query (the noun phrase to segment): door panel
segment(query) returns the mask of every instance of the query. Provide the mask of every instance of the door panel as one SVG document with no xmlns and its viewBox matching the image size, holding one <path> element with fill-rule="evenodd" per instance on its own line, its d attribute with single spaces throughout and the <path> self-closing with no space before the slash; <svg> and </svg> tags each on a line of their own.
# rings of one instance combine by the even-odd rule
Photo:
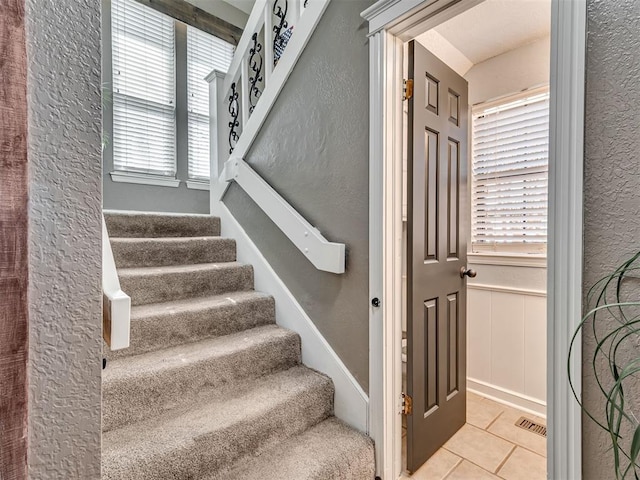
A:
<svg viewBox="0 0 640 480">
<path fill-rule="evenodd" d="M 408 338 L 407 393 L 413 398 L 413 413 L 407 417 L 407 468 L 414 472 L 466 422 L 466 286 L 459 273 L 466 261 L 466 233 L 462 215 L 467 197 L 467 151 L 468 107 L 467 82 L 417 43 L 409 42 L 409 76 L 414 79 L 414 96 L 409 101 L 408 131 L 407 240 L 407 274 L 408 278 L 407 301 L 407 334 Z"/>
</svg>

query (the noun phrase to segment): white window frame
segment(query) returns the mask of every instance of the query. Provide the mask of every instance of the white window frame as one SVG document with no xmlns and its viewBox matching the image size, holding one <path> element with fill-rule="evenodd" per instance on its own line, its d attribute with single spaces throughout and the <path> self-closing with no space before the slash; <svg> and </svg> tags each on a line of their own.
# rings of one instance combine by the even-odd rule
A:
<svg viewBox="0 0 640 480">
<path fill-rule="evenodd" d="M 114 19 L 117 9 L 116 0 L 112 0 L 110 5 L 111 39 L 110 45 L 111 53 L 111 82 L 112 90 L 111 95 L 113 102 L 112 108 L 113 120 L 111 127 L 112 150 L 112 169 L 111 176 L 114 181 L 129 183 L 139 183 L 143 182 L 147 184 L 170 186 L 176 181 L 177 169 L 177 120 L 176 116 L 177 106 L 177 98 L 176 71 L 177 67 L 176 44 L 176 35 L 175 20 L 149 7 L 138 3 L 134 0 L 123 0 L 132 4 L 132 8 L 145 12 L 149 12 L 151 16 L 163 17 L 162 21 L 166 26 L 171 21 L 172 53 L 172 70 L 168 77 L 164 74 L 163 79 L 170 79 L 172 89 L 169 105 L 156 101 L 145 100 L 125 93 L 116 93 L 115 45 L 115 30 Z M 131 99 L 132 103 L 137 104 L 153 105 L 159 109 L 170 109 L 171 129 L 173 133 L 171 144 L 171 151 L 166 151 L 172 158 L 172 166 L 170 174 L 129 168 L 116 168 L 116 96 L 126 99 Z M 148 112 L 152 109 L 146 106 L 138 110 Z M 123 5 L 125 10 L 122 14 L 126 14 L 127 5 Z M 138 36 L 137 32 L 133 32 L 133 36 Z M 167 138 L 163 136 L 158 138 Z"/>
<path fill-rule="evenodd" d="M 473 118 L 481 111 L 549 92 L 549 85 L 543 85 L 520 92 L 503 96 L 499 98 L 474 105 L 471 109 L 470 126 L 471 134 L 470 149 L 471 153 L 469 161 L 469 189 L 471 202 L 470 207 L 470 214 L 471 228 L 469 228 L 468 249 L 468 254 L 492 254 L 496 256 L 525 255 L 530 255 L 542 258 L 546 258 L 547 246 L 547 242 L 533 243 L 520 242 L 506 243 L 477 243 L 473 241 L 473 221 L 475 213 L 473 194 L 473 188 L 475 181 L 474 168 L 475 155 L 473 138 L 475 134 L 473 122 Z"/>
<path fill-rule="evenodd" d="M 116 170 L 114 164 L 113 134 L 114 130 L 113 115 L 114 115 L 113 106 L 109 108 L 111 112 L 111 122 L 105 123 L 104 130 L 106 134 L 105 155 L 106 162 L 109 167 L 108 174 L 113 182 L 147 185 L 177 188 L 184 182 L 187 189 L 208 191 L 210 187 L 208 179 L 189 177 L 189 159 L 188 146 L 189 136 L 188 113 L 188 92 L 181 96 L 176 78 L 174 95 L 175 129 L 175 175 L 160 175 L 138 171 Z M 186 28 L 196 28 L 170 16 L 173 22 L 174 34 L 174 58 L 175 75 L 182 69 L 187 73 L 187 64 L 188 60 L 186 32 Z M 108 0 L 108 27 L 102 30 L 108 30 L 108 37 L 103 40 L 109 49 L 108 58 L 109 65 L 107 72 L 111 73 L 110 82 L 106 90 L 110 90 L 109 95 L 113 96 L 113 55 L 112 16 L 113 2 Z M 178 24 L 185 24 L 184 52 L 179 48 L 178 29 Z M 179 119 L 178 110 L 186 111 L 187 115 L 182 123 Z M 216 36 L 210 33 L 205 32 L 209 35 Z M 143 6 L 152 9 L 151 7 Z"/>
</svg>

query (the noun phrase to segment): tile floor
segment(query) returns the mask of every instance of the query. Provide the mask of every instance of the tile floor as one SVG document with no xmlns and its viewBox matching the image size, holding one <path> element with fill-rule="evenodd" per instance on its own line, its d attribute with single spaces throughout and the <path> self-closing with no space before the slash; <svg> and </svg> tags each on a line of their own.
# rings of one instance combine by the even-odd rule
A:
<svg viewBox="0 0 640 480">
<path fill-rule="evenodd" d="M 468 392 L 467 405 L 467 424 L 450 439 L 434 456 L 409 478 L 416 480 L 488 480 L 493 479 L 516 480 L 546 480 L 546 438 L 513 425 L 522 415 L 545 425 L 547 421 Z"/>
</svg>

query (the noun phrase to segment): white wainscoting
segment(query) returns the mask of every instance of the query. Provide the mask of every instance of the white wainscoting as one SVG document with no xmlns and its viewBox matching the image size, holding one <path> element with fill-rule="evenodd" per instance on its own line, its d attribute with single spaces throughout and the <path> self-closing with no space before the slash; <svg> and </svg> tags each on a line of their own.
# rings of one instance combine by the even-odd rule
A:
<svg viewBox="0 0 640 480">
<path fill-rule="evenodd" d="M 468 368 L 467 377 L 469 390 L 546 417 L 546 291 L 535 289 L 478 283 L 468 283 L 467 321 L 468 327 L 467 342 Z"/>
</svg>

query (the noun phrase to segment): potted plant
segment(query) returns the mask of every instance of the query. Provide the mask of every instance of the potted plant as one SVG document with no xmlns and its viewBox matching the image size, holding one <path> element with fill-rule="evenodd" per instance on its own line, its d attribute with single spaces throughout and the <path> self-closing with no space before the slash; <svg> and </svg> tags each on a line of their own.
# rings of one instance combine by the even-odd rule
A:
<svg viewBox="0 0 640 480">
<path fill-rule="evenodd" d="M 640 472 L 638 457 L 640 450 L 640 384 L 638 377 L 640 370 L 640 251 L 609 275 L 598 281 L 588 292 L 587 303 L 589 310 L 584 316 L 571 341 L 568 358 L 570 364 L 573 348 L 581 332 L 588 331 L 595 341 L 590 370 L 603 397 L 604 409 L 598 412 L 586 408 L 581 402 L 575 389 L 569 368 L 569 382 L 574 395 L 586 415 L 609 434 L 613 454 L 616 479 L 639 478 Z"/>
</svg>

